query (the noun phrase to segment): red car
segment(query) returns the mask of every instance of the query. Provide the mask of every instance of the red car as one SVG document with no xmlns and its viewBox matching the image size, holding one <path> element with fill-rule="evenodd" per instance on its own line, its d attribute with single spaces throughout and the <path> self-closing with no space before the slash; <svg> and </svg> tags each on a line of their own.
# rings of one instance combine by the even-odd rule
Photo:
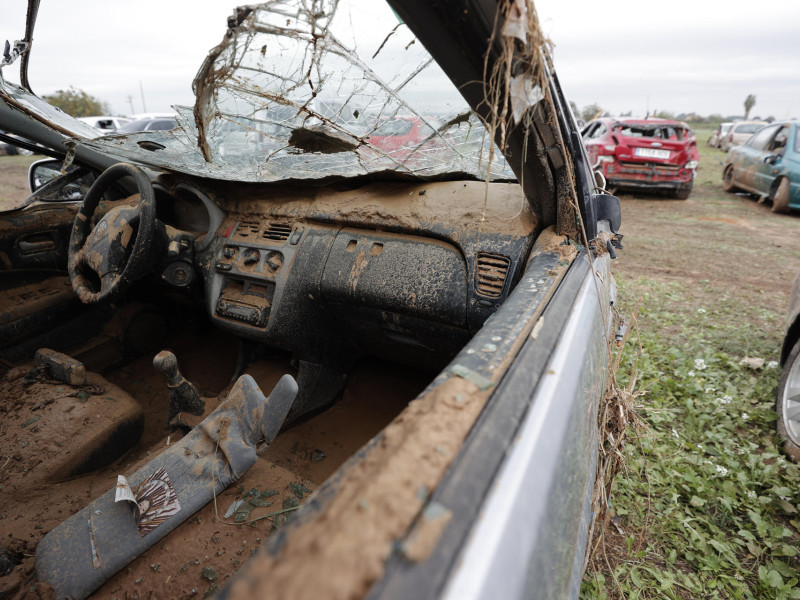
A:
<svg viewBox="0 0 800 600">
<path fill-rule="evenodd" d="M 691 192 L 699 158 L 695 135 L 686 123 L 662 119 L 629 119 L 601 118 L 593 121 L 584 128 L 582 134 L 590 160 L 596 170 L 601 170 L 607 181 L 610 189 L 627 189 L 648 192 L 667 192 L 679 199 L 687 199 Z"/>
<path fill-rule="evenodd" d="M 369 144 L 383 151 L 391 154 L 397 151 L 408 151 L 414 148 L 433 134 L 434 130 L 421 119 L 410 115 L 403 115 L 394 117 L 382 123 L 368 138 Z"/>
</svg>

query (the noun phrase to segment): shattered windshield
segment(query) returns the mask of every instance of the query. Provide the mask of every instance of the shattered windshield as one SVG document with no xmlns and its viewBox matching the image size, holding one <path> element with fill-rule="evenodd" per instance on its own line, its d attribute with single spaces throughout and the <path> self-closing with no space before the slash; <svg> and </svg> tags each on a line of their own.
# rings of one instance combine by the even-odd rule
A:
<svg viewBox="0 0 800 600">
<path fill-rule="evenodd" d="M 384 173 L 430 178 L 458 175 L 480 179 L 511 180 L 515 177 L 479 120 L 437 64 L 388 6 L 370 0 L 275 0 L 264 4 L 237 8 L 223 42 L 209 53 L 194 82 L 195 108 L 177 107 L 178 129 L 81 140 L 90 148 L 108 151 L 143 163 L 201 176 L 243 181 L 277 181 L 289 179 L 316 179 Z"/>
<path fill-rule="evenodd" d="M 635 124 L 627 123 L 619 123 L 614 126 L 614 130 L 622 135 L 630 137 L 642 137 L 663 139 L 682 140 L 685 136 L 685 131 L 681 128 L 668 125 Z"/>
</svg>

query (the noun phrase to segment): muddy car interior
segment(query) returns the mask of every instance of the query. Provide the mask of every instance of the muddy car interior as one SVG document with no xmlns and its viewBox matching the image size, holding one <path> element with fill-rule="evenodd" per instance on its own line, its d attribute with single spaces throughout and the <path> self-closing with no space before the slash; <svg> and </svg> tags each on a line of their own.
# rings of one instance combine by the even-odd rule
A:
<svg viewBox="0 0 800 600">
<path fill-rule="evenodd" d="M 580 240 L 589 239 L 596 256 L 614 254 L 620 218 L 612 202 L 585 203 L 595 185 L 574 167 L 586 164 L 578 132 L 542 51 L 533 8 L 524 2 L 499 2 L 509 41 L 472 43 L 470 27 L 483 32 L 495 21 L 476 7 L 474 21 L 443 25 L 454 9 L 448 3 L 402 2 L 366 11 L 389 23 L 379 36 L 354 43 L 359 2 L 275 2 L 235 9 L 220 45 L 210 51 L 194 82 L 196 106 L 178 109 L 178 129 L 105 136 L 50 108 L 30 92 L 24 74 L 19 85 L 2 80 L 1 128 L 21 130 L 52 149 L 52 160 L 33 165 L 32 193 L 25 205 L 0 215 L 0 590 L 14 597 L 132 597 L 248 596 L 266 588 L 277 597 L 359 597 L 393 590 L 374 586 L 397 560 L 424 563 L 447 522 L 429 512 L 437 488 L 525 343 L 558 336 L 542 326 L 542 315 L 569 269 L 590 272 Z M 520 38 L 536 50 L 497 91 L 524 90 L 524 99 L 505 99 L 508 115 L 496 115 L 485 103 L 484 55 L 520 57 Z M 398 147 L 368 143 L 383 123 L 397 118 L 421 120 L 427 133 Z M 142 490 L 161 489 L 164 504 L 146 531 L 152 499 Z M 455 535 L 467 536 L 475 507 L 453 519 Z M 119 502 L 120 474 L 135 484 L 128 500 Z M 499 464 L 512 433 L 488 455 Z M 542 372 L 545 352 L 525 369 Z M 24 59 L 28 40 L 13 46 Z M 454 47 L 468 58 L 453 60 Z"/>
</svg>

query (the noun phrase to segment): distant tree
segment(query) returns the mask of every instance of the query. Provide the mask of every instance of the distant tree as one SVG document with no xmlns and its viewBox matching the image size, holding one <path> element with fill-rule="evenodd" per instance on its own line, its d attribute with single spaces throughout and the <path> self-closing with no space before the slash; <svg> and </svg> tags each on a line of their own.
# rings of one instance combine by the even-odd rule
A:
<svg viewBox="0 0 800 600">
<path fill-rule="evenodd" d="M 104 102 L 82 90 L 71 87 L 67 90 L 58 90 L 53 94 L 44 96 L 43 99 L 53 106 L 57 107 L 66 113 L 74 117 L 80 117 L 110 114 L 110 108 L 108 103 Z"/>
<path fill-rule="evenodd" d="M 598 103 L 594 103 L 583 107 L 581 112 L 581 116 L 587 123 L 593 119 L 603 115 L 605 111 Z"/>
<path fill-rule="evenodd" d="M 774 116 L 771 115 L 764 119 L 767 123 L 772 123 L 776 120 Z"/>
<path fill-rule="evenodd" d="M 746 97 L 744 103 L 745 111 L 744 120 L 748 120 L 750 112 L 756 103 L 756 96 L 751 94 Z"/>
<path fill-rule="evenodd" d="M 716 113 L 709 115 L 707 119 L 709 123 L 720 123 L 724 121 L 726 119 L 723 115 Z"/>
<path fill-rule="evenodd" d="M 654 113 L 653 117 L 664 119 L 668 119 L 673 120 L 675 119 L 675 114 L 669 111 L 665 111 L 661 110 L 663 111 L 658 111 Z"/>
</svg>

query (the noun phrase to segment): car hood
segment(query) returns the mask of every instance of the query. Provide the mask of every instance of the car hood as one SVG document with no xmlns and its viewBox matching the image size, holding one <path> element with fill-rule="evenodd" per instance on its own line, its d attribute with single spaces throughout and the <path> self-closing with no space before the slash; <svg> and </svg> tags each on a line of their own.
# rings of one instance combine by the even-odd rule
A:
<svg viewBox="0 0 800 600">
<path fill-rule="evenodd" d="M 311 5 L 275 0 L 263 4 L 236 8 L 220 44 L 211 50 L 194 78 L 195 106 L 175 106 L 179 126 L 173 130 L 108 136 L 54 108 L 22 88 L 0 79 L 0 98 L 4 105 L 1 115 L 6 129 L 52 146 L 75 150 L 77 156 L 92 163 L 126 160 L 152 167 L 201 177 L 244 182 L 267 182 L 379 174 L 426 178 L 463 177 L 494 180 L 513 180 L 515 176 L 480 120 L 406 25 L 386 5 L 378 12 L 373 34 L 357 43 L 349 29 L 358 4 L 349 0 L 329 0 Z M 426 135 L 390 149 L 370 142 L 370 136 L 384 124 L 396 118 L 413 118 L 425 124 Z M 16 118 L 6 125 L 9 110 L 28 116 L 26 120 Z"/>
</svg>

